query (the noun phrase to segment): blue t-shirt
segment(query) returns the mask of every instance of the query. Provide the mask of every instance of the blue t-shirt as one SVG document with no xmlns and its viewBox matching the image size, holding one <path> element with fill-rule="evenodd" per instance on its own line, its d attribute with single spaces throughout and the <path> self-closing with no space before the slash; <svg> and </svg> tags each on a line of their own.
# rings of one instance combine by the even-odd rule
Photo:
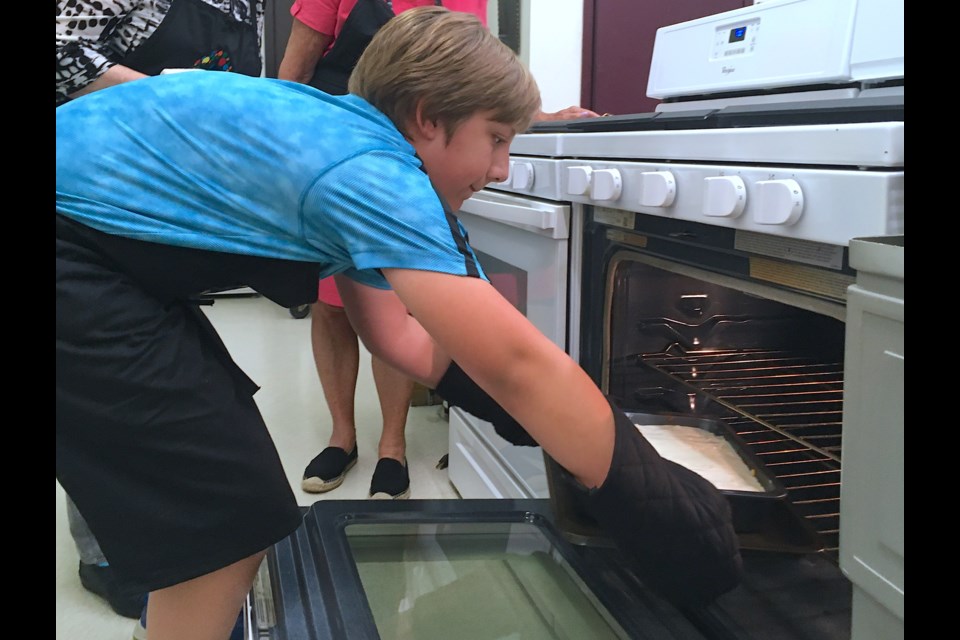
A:
<svg viewBox="0 0 960 640">
<path fill-rule="evenodd" d="M 279 80 L 205 71 L 157 76 L 118 85 L 67 103 L 56 110 L 57 162 L 56 176 L 57 212 L 95 229 L 122 237 L 184 247 L 321 264 L 318 278 L 342 272 L 359 281 L 380 288 L 389 288 L 379 268 L 405 268 L 484 277 L 462 226 L 435 191 L 412 146 L 384 114 L 356 95 L 332 96 L 305 85 Z"/>
</svg>

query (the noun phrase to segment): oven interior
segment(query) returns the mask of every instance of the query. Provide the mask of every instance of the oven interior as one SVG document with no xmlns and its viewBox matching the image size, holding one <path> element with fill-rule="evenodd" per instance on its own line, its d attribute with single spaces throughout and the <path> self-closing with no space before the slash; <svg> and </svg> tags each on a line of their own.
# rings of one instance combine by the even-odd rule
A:
<svg viewBox="0 0 960 640">
<path fill-rule="evenodd" d="M 800 537 L 800 551 L 821 551 L 835 559 L 838 553 L 844 346 L 845 324 L 838 319 L 721 284 L 646 263 L 640 254 L 610 262 L 605 367 L 606 392 L 625 410 L 652 413 L 684 414 L 722 420 L 739 438 L 753 456 L 786 489 L 788 510 L 802 517 L 791 525 L 789 513 L 779 515 L 778 531 L 757 532 L 775 549 L 781 541 L 785 552 Z M 806 537 L 808 527 L 815 531 L 819 543 Z"/>
</svg>

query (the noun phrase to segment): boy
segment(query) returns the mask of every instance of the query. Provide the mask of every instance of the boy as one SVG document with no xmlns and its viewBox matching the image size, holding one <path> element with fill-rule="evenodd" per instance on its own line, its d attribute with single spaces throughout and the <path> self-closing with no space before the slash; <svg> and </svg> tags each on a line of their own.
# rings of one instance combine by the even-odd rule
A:
<svg viewBox="0 0 960 640">
<path fill-rule="evenodd" d="M 453 211 L 482 186 L 506 178 L 510 140 L 527 127 L 540 106 L 537 85 L 516 56 L 472 16 L 429 6 L 403 13 L 380 30 L 355 68 L 348 96 L 331 96 L 297 83 L 227 74 L 193 73 L 142 79 L 92 94 L 57 110 L 57 479 L 74 499 L 114 568 L 149 591 L 150 638 L 222 638 L 228 635 L 266 549 L 293 531 L 302 520 L 277 454 L 252 397 L 258 387 L 234 364 L 192 297 L 206 290 L 247 285 L 286 308 L 315 301 L 317 277 L 334 274 L 351 322 L 370 351 L 451 401 L 494 421 L 505 437 L 532 437 L 569 473 L 591 513 L 632 559 L 644 580 L 670 598 L 702 602 L 732 588 L 739 579 L 740 559 L 726 501 L 706 480 L 657 456 L 621 411 L 612 406 L 578 365 L 540 333 L 489 284 Z"/>
</svg>

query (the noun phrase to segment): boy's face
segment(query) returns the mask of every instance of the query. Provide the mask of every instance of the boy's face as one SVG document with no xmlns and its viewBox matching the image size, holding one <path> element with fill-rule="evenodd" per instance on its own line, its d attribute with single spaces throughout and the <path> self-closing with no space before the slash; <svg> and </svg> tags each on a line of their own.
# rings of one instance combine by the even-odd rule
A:
<svg viewBox="0 0 960 640">
<path fill-rule="evenodd" d="M 420 122 L 411 140 L 435 187 L 453 210 L 458 210 L 464 201 L 489 183 L 502 181 L 507 178 L 509 167 L 509 146 L 516 133 L 512 126 L 492 120 L 489 112 L 480 112 L 463 122 L 449 138 L 440 123 Z"/>
</svg>

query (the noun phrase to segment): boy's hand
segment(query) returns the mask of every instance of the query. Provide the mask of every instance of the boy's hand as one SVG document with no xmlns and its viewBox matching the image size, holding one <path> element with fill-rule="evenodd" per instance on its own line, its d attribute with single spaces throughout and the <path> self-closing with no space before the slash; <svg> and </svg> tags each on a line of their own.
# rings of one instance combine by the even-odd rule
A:
<svg viewBox="0 0 960 640">
<path fill-rule="evenodd" d="M 742 561 L 728 501 L 711 483 L 687 468 L 661 457 L 626 415 L 607 397 L 613 411 L 615 426 L 615 444 L 613 458 L 606 480 L 596 489 L 587 489 L 564 470 L 558 475 L 572 486 L 574 495 L 579 495 L 582 505 L 633 564 L 637 574 L 645 584 L 678 605 L 700 605 L 708 603 L 738 585 L 742 577 Z"/>
<path fill-rule="evenodd" d="M 537 442 L 491 397 L 470 378 L 456 363 L 452 362 L 434 391 L 452 406 L 458 406 L 479 418 L 491 422 L 499 435 L 512 444 L 524 446 L 539 446 Z"/>
</svg>

